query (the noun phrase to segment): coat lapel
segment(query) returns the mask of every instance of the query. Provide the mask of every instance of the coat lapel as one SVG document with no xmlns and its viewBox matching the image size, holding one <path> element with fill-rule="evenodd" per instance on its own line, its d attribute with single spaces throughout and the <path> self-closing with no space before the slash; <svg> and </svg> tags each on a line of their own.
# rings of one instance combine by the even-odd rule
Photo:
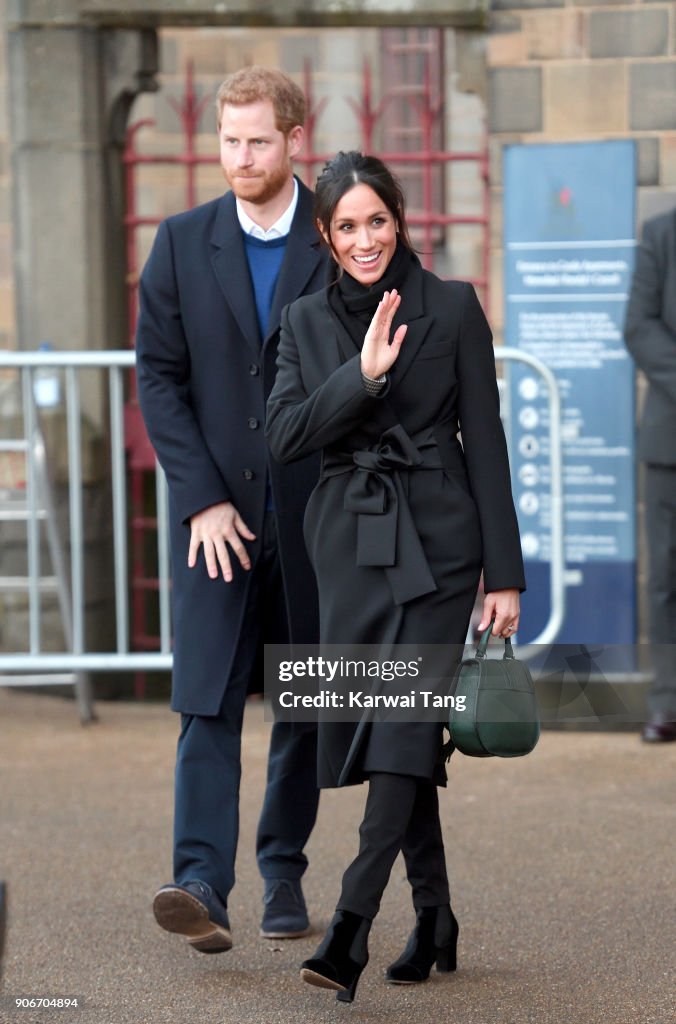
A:
<svg viewBox="0 0 676 1024">
<path fill-rule="evenodd" d="M 396 388 L 401 382 L 414 360 L 433 322 L 433 318 L 425 314 L 423 300 L 423 269 L 417 262 L 411 271 L 401 292 L 402 300 L 392 325 L 392 336 L 401 324 L 408 324 L 408 329 L 398 357 L 390 372 L 392 388 Z"/>
<path fill-rule="evenodd" d="M 255 301 L 241 229 L 237 215 L 234 195 L 230 192 L 223 196 L 219 204 L 211 237 L 211 243 L 214 248 L 212 256 L 212 265 L 220 287 L 236 321 L 247 342 L 258 358 L 261 348 L 261 340 Z"/>
<path fill-rule="evenodd" d="M 327 294 L 326 301 L 326 309 L 328 321 L 333 329 L 333 332 L 340 355 L 341 362 L 346 362 L 360 352 L 360 348 L 355 343 L 351 335 L 330 307 Z"/>
<path fill-rule="evenodd" d="M 282 308 L 304 293 L 304 289 L 322 261 L 320 238 L 313 222 L 313 199 L 311 191 L 299 181 L 299 198 L 288 240 L 287 246 L 273 298 L 265 344 L 279 329 Z"/>
<path fill-rule="evenodd" d="M 335 369 L 360 351 L 346 330 L 330 308 L 326 288 L 322 295 L 323 301 L 322 306 L 324 313 L 325 324 L 323 337 L 326 345 L 331 345 L 332 350 L 335 354 Z"/>
</svg>

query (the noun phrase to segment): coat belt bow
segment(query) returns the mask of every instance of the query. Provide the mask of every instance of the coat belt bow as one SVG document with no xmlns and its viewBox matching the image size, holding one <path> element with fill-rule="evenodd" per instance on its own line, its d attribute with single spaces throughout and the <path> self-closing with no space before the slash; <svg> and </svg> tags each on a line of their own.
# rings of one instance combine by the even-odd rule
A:
<svg viewBox="0 0 676 1024">
<path fill-rule="evenodd" d="M 344 509 L 358 515 L 357 550 L 357 565 L 362 566 L 384 567 L 395 604 L 400 605 L 437 589 L 413 520 L 401 472 L 419 469 L 441 469 L 442 464 L 432 429 L 428 428 L 410 437 L 400 424 L 385 431 L 374 446 L 350 452 L 327 452 L 322 475 L 329 476 L 352 472 L 345 490 Z"/>
</svg>

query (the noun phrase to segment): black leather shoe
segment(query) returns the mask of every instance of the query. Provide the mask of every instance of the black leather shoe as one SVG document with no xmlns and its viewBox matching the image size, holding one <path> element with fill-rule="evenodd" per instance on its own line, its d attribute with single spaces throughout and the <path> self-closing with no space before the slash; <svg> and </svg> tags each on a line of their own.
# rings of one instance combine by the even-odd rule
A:
<svg viewBox="0 0 676 1024">
<path fill-rule="evenodd" d="M 336 911 L 326 935 L 313 957 L 303 962 L 300 973 L 302 980 L 317 987 L 337 990 L 337 1000 L 351 1003 L 354 998 L 359 978 L 369 959 L 367 945 L 367 940 L 371 925 L 371 921 L 348 911 Z"/>
<path fill-rule="evenodd" d="M 218 953 L 230 950 L 233 945 L 227 911 L 217 894 L 210 885 L 199 880 L 193 880 L 181 885 L 171 884 L 161 887 L 155 896 L 153 903 L 153 910 L 157 923 L 166 931 L 184 935 L 193 948 L 204 953 Z"/>
<path fill-rule="evenodd" d="M 642 741 L 652 743 L 660 743 L 676 741 L 676 719 L 655 713 L 644 726 L 642 732 Z"/>
<path fill-rule="evenodd" d="M 456 967 L 456 953 L 459 926 L 449 904 L 437 907 L 419 908 L 416 914 L 416 925 L 402 954 L 386 971 L 386 980 L 394 984 L 420 984 L 428 979 L 432 965 L 436 962 L 436 971 L 444 973 L 454 971 Z"/>
</svg>

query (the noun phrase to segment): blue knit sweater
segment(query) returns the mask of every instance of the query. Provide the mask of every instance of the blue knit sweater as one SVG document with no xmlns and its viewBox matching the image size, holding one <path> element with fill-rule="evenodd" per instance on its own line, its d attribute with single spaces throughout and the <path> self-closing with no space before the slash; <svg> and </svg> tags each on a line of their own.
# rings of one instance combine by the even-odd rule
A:
<svg viewBox="0 0 676 1024">
<path fill-rule="evenodd" d="M 265 241 L 244 233 L 245 248 L 253 286 L 258 318 L 262 340 L 266 336 L 274 293 L 288 240 L 289 235 Z"/>
</svg>

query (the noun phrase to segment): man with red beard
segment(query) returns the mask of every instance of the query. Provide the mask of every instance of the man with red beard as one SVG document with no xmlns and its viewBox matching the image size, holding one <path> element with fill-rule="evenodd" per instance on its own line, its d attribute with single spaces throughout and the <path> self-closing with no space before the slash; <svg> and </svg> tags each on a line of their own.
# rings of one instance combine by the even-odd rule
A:
<svg viewBox="0 0 676 1024">
<path fill-rule="evenodd" d="M 209 954 L 232 947 L 227 901 L 233 886 L 238 830 L 241 731 L 246 695 L 261 671 L 263 643 L 316 643 L 318 634 L 315 584 L 301 533 L 306 501 L 319 473 L 315 458 L 282 467 L 271 458 L 264 439 L 265 403 L 274 381 L 281 309 L 288 303 L 324 285 L 325 263 L 312 216 L 312 193 L 293 175 L 291 162 L 302 146 L 305 103 L 301 89 L 279 71 L 252 66 L 228 76 L 217 93 L 217 114 L 221 164 L 230 190 L 222 197 L 162 222 L 141 279 L 137 353 L 139 395 L 146 426 L 169 483 L 174 625 L 173 709 L 181 713 L 175 779 L 173 884 L 161 886 L 152 904 L 156 920 L 165 930 L 186 936 L 192 948 Z M 309 924 L 300 879 L 308 863 L 303 850 L 317 815 L 316 734 L 313 724 L 275 723 L 271 735 L 267 787 L 257 835 L 257 861 L 265 884 L 262 936 L 291 939 L 308 933 Z"/>
</svg>

